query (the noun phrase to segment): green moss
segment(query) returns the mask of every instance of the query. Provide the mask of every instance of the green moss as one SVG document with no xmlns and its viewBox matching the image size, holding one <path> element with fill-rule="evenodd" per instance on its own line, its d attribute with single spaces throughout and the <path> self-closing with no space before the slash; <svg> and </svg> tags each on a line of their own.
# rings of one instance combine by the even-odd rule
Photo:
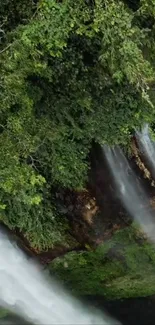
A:
<svg viewBox="0 0 155 325">
<path fill-rule="evenodd" d="M 138 274 L 131 274 L 115 279 L 108 284 L 108 290 L 109 298 L 114 299 L 124 298 L 139 297 L 143 297 L 151 295 L 155 293 L 155 276 L 153 273 L 145 271 Z"/>
<path fill-rule="evenodd" d="M 6 309 L 0 308 L 0 319 L 6 317 L 8 315 L 8 311 Z"/>
<path fill-rule="evenodd" d="M 113 299 L 129 297 L 147 296 L 155 293 L 155 252 L 154 247 L 143 239 L 143 234 L 136 228 L 132 226 L 123 230 L 116 232 L 111 240 L 97 247 L 96 251 L 76 252 L 71 252 L 67 254 L 62 258 L 58 258 L 53 261 L 50 266 L 50 271 L 71 290 L 75 295 L 101 295 L 107 297 L 107 299 Z"/>
</svg>

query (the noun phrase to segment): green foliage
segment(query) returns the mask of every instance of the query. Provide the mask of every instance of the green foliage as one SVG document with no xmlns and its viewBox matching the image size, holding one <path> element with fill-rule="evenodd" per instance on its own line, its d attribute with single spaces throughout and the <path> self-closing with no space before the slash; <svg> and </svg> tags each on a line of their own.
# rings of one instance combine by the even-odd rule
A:
<svg viewBox="0 0 155 325">
<path fill-rule="evenodd" d="M 134 228 L 130 227 L 123 230 L 116 232 L 111 240 L 101 245 L 93 252 L 82 252 L 78 253 L 72 252 L 67 254 L 62 258 L 56 258 L 50 265 L 50 272 L 55 275 L 60 280 L 77 295 L 100 295 L 104 296 L 108 299 L 116 299 L 153 295 L 155 291 L 155 274 L 154 276 L 155 258 L 154 247 L 146 242 L 142 242 L 141 234 L 137 232 Z"/>
<path fill-rule="evenodd" d="M 9 40 L 9 33 L 7 32 L 11 32 L 20 24 L 24 24 L 28 23 L 32 16 L 35 14 L 37 1 L 33 0 L 15 0 L 17 1 L 9 0 L 4 0 L 1 2 L 0 9 L 0 46 L 5 46 Z"/>
<path fill-rule="evenodd" d="M 94 24 L 94 28 L 96 32 L 102 31 L 102 35 L 101 52 L 100 59 L 103 66 L 107 68 L 112 76 L 118 83 L 122 82 L 124 78 L 130 83 L 135 85 L 136 87 L 140 88 L 144 91 L 149 78 L 152 78 L 151 68 L 148 62 L 144 58 L 140 46 L 144 37 L 143 31 L 138 28 L 138 26 L 133 26 L 133 21 L 134 15 L 129 11 L 127 11 L 123 3 L 120 1 L 117 2 L 112 0 L 103 2 L 100 0 L 98 0 L 96 6 Z"/>
<path fill-rule="evenodd" d="M 0 199 L 1 219 L 11 227 L 19 227 L 31 241 L 34 246 L 45 247 L 53 245 L 58 232 L 63 232 L 55 205 L 51 200 L 51 192 L 57 187 L 63 187 L 77 190 L 85 187 L 89 166 L 89 152 L 92 141 L 111 144 L 127 144 L 134 129 L 141 126 L 145 120 L 153 123 L 155 110 L 150 95 L 149 88 L 154 81 L 154 66 L 153 62 L 154 50 L 154 23 L 147 29 L 148 17 L 154 18 L 154 10 L 153 1 L 142 0 L 135 13 L 122 1 L 108 0 L 104 1 L 98 0 L 94 2 L 79 0 L 75 2 L 71 0 L 58 1 L 52 0 L 30 1 L 30 6 L 24 1 L 17 1 L 5 0 L 0 10 L 0 16 L 4 25 L 5 36 L 1 45 L 0 58 L 1 75 L 0 80 L 0 151 L 1 155 L 0 168 Z M 33 231 L 38 224 L 38 232 Z M 9 7 L 12 9 L 10 14 Z M 66 223 L 65 219 L 62 224 Z"/>
</svg>

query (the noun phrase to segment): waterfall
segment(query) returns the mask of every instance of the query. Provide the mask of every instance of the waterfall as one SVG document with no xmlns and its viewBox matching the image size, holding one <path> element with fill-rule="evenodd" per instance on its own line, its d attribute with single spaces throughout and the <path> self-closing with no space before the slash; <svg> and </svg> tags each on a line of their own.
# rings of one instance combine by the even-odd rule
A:
<svg viewBox="0 0 155 325">
<path fill-rule="evenodd" d="M 148 162 L 150 168 L 153 174 L 155 175 L 155 143 L 151 140 L 149 132 L 149 125 L 147 124 L 146 123 L 141 132 L 136 131 L 136 138 L 139 145 L 140 150 L 145 156 Z"/>
<path fill-rule="evenodd" d="M 111 148 L 105 145 L 103 148 L 103 151 L 111 171 L 116 187 L 116 193 L 119 197 L 123 204 L 126 209 L 136 222 L 137 222 L 141 225 L 142 229 L 153 242 L 155 242 L 155 219 L 152 213 L 148 211 L 148 199 L 145 193 L 139 183 L 136 176 L 130 166 L 122 151 L 119 147 L 115 147 Z"/>
<path fill-rule="evenodd" d="M 8 239 L 4 234 L 0 232 L 0 305 L 12 311 L 35 324 L 44 324 L 48 325 L 57 324 L 80 324 L 84 325 L 95 324 L 101 324 L 105 325 L 118 324 L 106 315 L 102 315 L 99 311 L 92 312 L 85 309 L 83 305 L 63 290 L 55 281 L 51 281 L 41 270 L 38 265 L 27 259 L 25 255 L 12 243 Z"/>
</svg>

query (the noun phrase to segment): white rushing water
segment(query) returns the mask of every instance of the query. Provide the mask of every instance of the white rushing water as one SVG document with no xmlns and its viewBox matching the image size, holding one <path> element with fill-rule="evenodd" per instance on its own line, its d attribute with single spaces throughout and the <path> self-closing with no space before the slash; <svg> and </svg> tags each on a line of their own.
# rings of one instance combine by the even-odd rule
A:
<svg viewBox="0 0 155 325">
<path fill-rule="evenodd" d="M 152 213 L 148 211 L 148 200 L 146 195 L 139 183 L 136 177 L 121 149 L 119 147 L 115 147 L 111 148 L 105 145 L 103 148 L 104 153 L 112 174 L 116 187 L 116 194 L 118 195 L 126 209 L 136 222 L 137 222 L 141 225 L 142 229 L 147 235 L 151 241 L 155 242 L 155 218 Z"/>
<path fill-rule="evenodd" d="M 147 123 L 143 128 L 141 132 L 136 131 L 136 137 L 140 150 L 145 156 L 146 157 L 150 168 L 153 174 L 155 175 L 155 144 L 152 140 L 149 133 L 149 126 Z"/>
<path fill-rule="evenodd" d="M 54 324 L 77 324 L 88 325 L 92 324 L 115 325 L 120 323 L 113 320 L 104 314 L 103 316 L 99 311 L 90 311 L 85 309 L 82 304 L 81 304 L 68 294 L 57 284 L 46 277 L 38 266 L 27 259 L 23 253 L 12 243 L 9 240 L 1 231 L 0 234 L 0 305 L 13 311 L 32 323 L 37 324 L 51 325 Z"/>
</svg>

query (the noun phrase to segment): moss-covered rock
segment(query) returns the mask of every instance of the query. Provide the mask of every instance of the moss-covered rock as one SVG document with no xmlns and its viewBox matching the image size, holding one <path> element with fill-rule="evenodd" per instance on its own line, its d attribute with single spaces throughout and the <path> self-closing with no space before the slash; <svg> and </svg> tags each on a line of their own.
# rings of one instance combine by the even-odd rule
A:
<svg viewBox="0 0 155 325">
<path fill-rule="evenodd" d="M 53 274 L 77 295 L 101 295 L 109 299 L 116 299 L 143 296 L 147 296 L 155 293 L 155 248 L 145 240 L 142 233 L 132 225 L 131 227 L 116 232 L 112 239 L 97 247 L 95 251 L 70 252 L 61 258 L 57 258 L 51 263 L 49 267 L 51 274 Z"/>
<path fill-rule="evenodd" d="M 5 308 L 0 308 L 0 319 L 1 319 L 5 318 L 8 314 L 9 313 L 8 310 L 4 309 Z"/>
</svg>

